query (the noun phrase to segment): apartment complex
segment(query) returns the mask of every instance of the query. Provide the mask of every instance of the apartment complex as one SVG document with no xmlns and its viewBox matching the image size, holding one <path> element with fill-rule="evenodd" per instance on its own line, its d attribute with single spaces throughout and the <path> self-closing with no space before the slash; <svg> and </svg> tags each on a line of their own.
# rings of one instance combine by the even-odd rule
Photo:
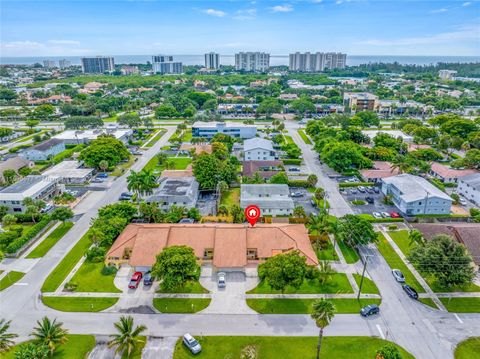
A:
<svg viewBox="0 0 480 359">
<path fill-rule="evenodd" d="M 64 69 L 67 68 L 71 66 L 71 61 L 65 59 L 61 59 L 60 61 L 59 59 L 59 65 L 60 69 Z"/>
<path fill-rule="evenodd" d="M 235 54 L 235 66 L 236 70 L 240 70 L 252 72 L 264 72 L 268 70 L 269 66 L 270 58 L 270 54 L 262 52 L 241 52 Z"/>
<path fill-rule="evenodd" d="M 255 137 L 244 141 L 244 149 L 243 149 L 245 161 L 274 161 L 277 157 L 276 151 L 274 150 L 272 142 L 268 140 L 260 138 Z"/>
<path fill-rule="evenodd" d="M 451 70 L 439 70 L 438 74 L 441 79 L 446 80 L 452 80 L 453 78 L 457 73 L 457 71 Z"/>
<path fill-rule="evenodd" d="M 220 55 L 217 53 L 211 52 L 204 55 L 205 59 L 205 68 L 208 69 L 218 69 L 220 64 Z"/>
<path fill-rule="evenodd" d="M 229 135 L 233 137 L 246 139 L 255 137 L 257 129 L 255 125 L 247 125 L 242 123 L 228 122 L 206 122 L 196 121 L 192 126 L 192 133 L 193 137 L 212 138 L 215 134 L 219 133 L 223 133 Z"/>
<path fill-rule="evenodd" d="M 345 68 L 346 64 L 346 54 L 341 53 L 329 52 L 328 53 L 320 52 L 312 53 L 308 52 L 304 53 L 297 52 L 289 55 L 289 71 L 306 72 L 320 72 L 326 69 L 341 69 Z"/>
<path fill-rule="evenodd" d="M 363 111 L 365 110 L 374 111 L 378 108 L 379 104 L 379 97 L 370 93 L 360 92 L 361 93 L 344 92 L 344 106 L 348 107 L 354 111 Z"/>
<path fill-rule="evenodd" d="M 53 60 L 44 60 L 43 63 L 43 67 L 47 69 L 55 68 L 56 66 L 56 62 Z"/>
<path fill-rule="evenodd" d="M 480 205 L 480 173 L 471 174 L 460 178 L 458 182 L 457 193 L 463 196 L 474 203 Z"/>
<path fill-rule="evenodd" d="M 115 68 L 114 59 L 113 57 L 98 56 L 96 57 L 85 57 L 81 58 L 81 64 L 83 73 L 98 73 L 113 72 Z"/>
<path fill-rule="evenodd" d="M 152 57 L 152 67 L 154 73 L 167 74 L 179 74 L 183 73 L 183 67 L 182 62 L 175 62 L 173 56 L 169 55 L 156 55 Z"/>
<path fill-rule="evenodd" d="M 250 205 L 256 205 L 260 208 L 262 216 L 267 216 L 290 215 L 293 213 L 294 203 L 290 196 L 289 187 L 285 184 L 242 184 L 241 187 L 240 205 L 242 209 L 247 207 Z"/>
</svg>

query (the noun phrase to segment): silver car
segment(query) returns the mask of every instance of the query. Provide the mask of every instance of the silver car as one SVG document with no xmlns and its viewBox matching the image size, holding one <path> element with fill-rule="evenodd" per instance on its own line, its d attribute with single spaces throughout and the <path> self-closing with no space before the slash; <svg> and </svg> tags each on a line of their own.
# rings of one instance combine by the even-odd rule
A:
<svg viewBox="0 0 480 359">
<path fill-rule="evenodd" d="M 398 269 L 393 269 L 392 272 L 392 274 L 397 282 L 402 283 L 406 282 L 405 281 L 405 278 L 402 272 Z"/>
<path fill-rule="evenodd" d="M 188 333 L 184 335 L 182 340 L 184 345 L 189 349 L 192 354 L 196 354 L 200 353 L 202 349 L 200 344 L 198 342 L 191 334 Z"/>
<path fill-rule="evenodd" d="M 219 288 L 223 288 L 226 287 L 226 273 L 224 272 L 221 272 L 217 273 L 217 284 Z"/>
</svg>

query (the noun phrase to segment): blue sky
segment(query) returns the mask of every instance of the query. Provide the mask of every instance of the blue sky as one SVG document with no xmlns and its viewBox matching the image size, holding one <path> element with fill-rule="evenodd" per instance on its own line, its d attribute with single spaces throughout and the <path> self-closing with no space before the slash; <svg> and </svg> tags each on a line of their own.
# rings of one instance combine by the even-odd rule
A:
<svg viewBox="0 0 480 359">
<path fill-rule="evenodd" d="M 216 51 L 222 54 L 231 54 L 241 50 L 267 51 L 273 54 L 287 54 L 293 51 L 341 51 L 353 55 L 429 55 L 480 56 L 480 1 L 475 1 L 343 0 L 263 1 L 165 1 L 145 0 L 141 1 L 77 0 L 38 1 L 2 0 L 0 16 L 1 56 L 65 56 L 105 54 L 116 55 L 155 54 L 159 53 L 182 54 L 201 54 L 207 51 Z"/>
</svg>

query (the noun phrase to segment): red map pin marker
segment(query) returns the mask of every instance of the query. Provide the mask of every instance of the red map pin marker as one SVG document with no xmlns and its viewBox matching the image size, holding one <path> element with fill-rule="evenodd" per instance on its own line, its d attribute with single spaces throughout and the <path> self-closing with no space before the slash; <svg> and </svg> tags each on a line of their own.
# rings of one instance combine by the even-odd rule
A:
<svg viewBox="0 0 480 359">
<path fill-rule="evenodd" d="M 245 216 L 248 221 L 251 225 L 252 227 L 255 225 L 261 214 L 260 212 L 260 208 L 258 206 L 254 205 L 249 205 L 251 206 L 247 206 L 245 210 Z"/>
</svg>

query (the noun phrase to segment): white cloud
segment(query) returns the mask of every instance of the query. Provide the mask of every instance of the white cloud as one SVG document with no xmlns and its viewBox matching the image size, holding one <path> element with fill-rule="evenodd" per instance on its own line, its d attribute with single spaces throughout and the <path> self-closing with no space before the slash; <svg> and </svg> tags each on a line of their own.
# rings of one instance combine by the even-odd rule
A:
<svg viewBox="0 0 480 359">
<path fill-rule="evenodd" d="M 312 3 L 320 3 L 324 0 L 311 0 Z"/>
<path fill-rule="evenodd" d="M 462 7 L 467 7 L 471 5 L 473 3 L 469 2 L 464 2 L 462 5 Z"/>
<path fill-rule="evenodd" d="M 27 41 L 16 41 L 3 43 L 2 46 L 6 48 L 15 49 L 36 49 L 44 47 L 45 46 L 41 43 L 32 41 L 25 40 Z"/>
<path fill-rule="evenodd" d="M 79 46 L 80 44 L 80 42 L 75 40 L 49 40 L 48 42 L 52 44 L 61 45 L 72 45 Z"/>
<path fill-rule="evenodd" d="M 334 2 L 338 5 L 342 4 L 343 2 L 343 0 L 336 0 L 336 2 Z"/>
<path fill-rule="evenodd" d="M 224 11 L 212 9 L 205 9 L 207 10 L 203 10 L 203 11 L 205 14 L 217 17 L 223 17 L 227 14 Z"/>
<path fill-rule="evenodd" d="M 438 8 L 440 9 L 436 9 L 429 12 L 433 14 L 436 13 L 443 13 L 448 11 L 448 9 L 444 8 Z"/>
<path fill-rule="evenodd" d="M 294 10 L 292 6 L 293 5 L 288 4 L 284 4 L 286 5 L 279 5 L 272 7 L 272 11 L 275 12 L 290 12 Z"/>
<path fill-rule="evenodd" d="M 382 40 L 384 39 L 372 39 L 360 42 L 360 44 L 379 46 L 392 46 L 425 45 L 447 43 L 465 40 L 477 40 L 480 29 L 480 25 L 475 25 L 471 26 L 465 26 L 455 31 L 440 33 L 439 34 L 421 37 L 416 37 Z"/>
<path fill-rule="evenodd" d="M 250 9 L 238 10 L 233 18 L 237 20 L 254 20 L 256 17 L 257 13 L 257 9 L 253 8 Z"/>
</svg>

